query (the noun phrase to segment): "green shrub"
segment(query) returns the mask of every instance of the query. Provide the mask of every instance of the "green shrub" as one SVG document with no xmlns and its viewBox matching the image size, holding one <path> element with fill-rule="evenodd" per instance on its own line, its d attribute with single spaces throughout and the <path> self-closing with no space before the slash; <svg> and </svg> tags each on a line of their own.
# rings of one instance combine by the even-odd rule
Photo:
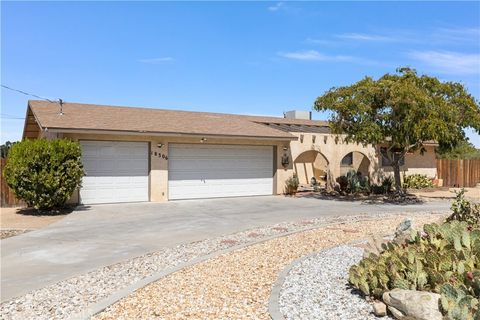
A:
<svg viewBox="0 0 480 320">
<path fill-rule="evenodd" d="M 465 189 L 461 189 L 460 191 L 456 192 L 456 197 L 451 207 L 452 213 L 447 219 L 447 221 L 457 220 L 460 221 L 465 221 L 468 225 L 480 226 L 480 203 L 473 203 L 466 199 L 465 198 Z"/>
<path fill-rule="evenodd" d="M 291 177 L 286 180 L 286 194 L 290 194 L 288 195 L 294 194 L 297 192 L 299 185 L 299 180 L 296 174 L 293 174 Z"/>
<path fill-rule="evenodd" d="M 403 179 L 402 186 L 405 189 L 416 189 L 429 188 L 433 187 L 433 185 L 432 180 L 427 177 L 426 175 L 417 174 L 413 174 L 411 175 L 404 175 Z"/>
<path fill-rule="evenodd" d="M 52 140 L 38 139 L 36 140 L 25 140 L 12 146 L 4 171 L 5 180 L 16 196 L 35 208 L 45 210 L 63 206 L 70 197 L 76 188 L 80 186 L 81 180 L 84 174 L 83 167 L 81 161 L 81 152 L 80 143 L 68 140 Z"/>
<path fill-rule="evenodd" d="M 469 315 L 464 319 L 473 319 L 474 315 L 480 317 L 478 302 L 480 291 L 480 229 L 468 226 L 466 222 L 452 221 L 442 225 L 430 224 L 424 226 L 424 232 L 413 235 L 411 240 L 400 244 L 392 242 L 383 245 L 384 251 L 378 255 L 372 254 L 361 260 L 359 264 L 351 267 L 349 274 L 349 282 L 365 294 L 380 298 L 384 292 L 396 288 L 429 291 L 436 292 L 441 294 L 443 312 L 451 319 L 457 319 L 454 315 L 463 313 Z"/>
</svg>

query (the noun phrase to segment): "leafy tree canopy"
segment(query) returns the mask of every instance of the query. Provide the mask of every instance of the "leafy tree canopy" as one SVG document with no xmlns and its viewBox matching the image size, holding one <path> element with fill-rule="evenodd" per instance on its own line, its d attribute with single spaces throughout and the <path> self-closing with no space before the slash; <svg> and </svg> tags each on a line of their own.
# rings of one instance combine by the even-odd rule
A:
<svg viewBox="0 0 480 320">
<path fill-rule="evenodd" d="M 480 105 L 462 84 L 454 82 L 443 82 L 434 77 L 423 75 L 418 75 L 414 69 L 406 68 L 399 68 L 395 74 L 386 74 L 376 80 L 369 76 L 349 86 L 331 88 L 322 96 L 316 99 L 314 107 L 317 111 L 328 110 L 332 111 L 330 122 L 332 132 L 346 135 L 346 141 L 352 141 L 365 144 L 382 145 L 387 147 L 387 157 L 391 162 L 394 170 L 397 190 L 401 190 L 399 163 L 408 152 L 419 150 L 423 153 L 425 141 L 437 141 L 442 149 L 448 149 L 452 148 L 465 139 L 464 128 L 471 127 L 480 133 Z"/>
<path fill-rule="evenodd" d="M 1 158 L 5 158 L 7 157 L 9 152 L 11 148 L 14 144 L 18 143 L 19 142 L 14 142 L 6 141 L 4 144 L 0 145 L 0 154 Z"/>
<path fill-rule="evenodd" d="M 467 141 L 463 141 L 453 148 L 437 148 L 437 157 L 441 159 L 480 159 L 480 149 L 475 148 L 473 144 Z"/>
</svg>

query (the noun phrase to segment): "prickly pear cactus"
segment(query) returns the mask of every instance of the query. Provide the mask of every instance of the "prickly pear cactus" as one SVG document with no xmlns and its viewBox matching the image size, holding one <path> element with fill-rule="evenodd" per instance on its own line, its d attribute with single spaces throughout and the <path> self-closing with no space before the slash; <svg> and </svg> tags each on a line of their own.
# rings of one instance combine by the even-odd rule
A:
<svg viewBox="0 0 480 320">
<path fill-rule="evenodd" d="M 433 224 L 425 225 L 422 232 L 415 233 L 410 240 L 400 244 L 391 242 L 384 244 L 382 253 L 378 255 L 372 254 L 360 261 L 358 265 L 352 266 L 349 272 L 349 282 L 366 295 L 380 298 L 384 292 L 396 288 L 429 291 L 441 294 L 442 311 L 448 319 L 480 320 L 480 228 L 455 220 L 441 225 Z"/>
</svg>

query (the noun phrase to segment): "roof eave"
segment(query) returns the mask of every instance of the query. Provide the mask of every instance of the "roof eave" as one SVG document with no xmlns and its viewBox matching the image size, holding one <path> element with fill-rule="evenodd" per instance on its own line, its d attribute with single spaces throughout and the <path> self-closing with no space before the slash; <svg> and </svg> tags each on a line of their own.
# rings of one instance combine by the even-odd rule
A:
<svg viewBox="0 0 480 320">
<path fill-rule="evenodd" d="M 69 128 L 63 128 L 56 127 L 52 128 L 44 128 L 50 132 L 57 133 L 99 134 L 111 134 L 134 135 L 158 136 L 181 137 L 207 137 L 211 138 L 232 139 L 262 140 L 289 141 L 295 141 L 299 138 L 292 135 L 286 136 L 260 136 L 238 135 L 207 134 L 195 133 L 169 132 L 146 131 L 140 130 L 136 131 L 132 130 L 119 130 L 97 129 L 79 128 L 75 129 Z"/>
</svg>

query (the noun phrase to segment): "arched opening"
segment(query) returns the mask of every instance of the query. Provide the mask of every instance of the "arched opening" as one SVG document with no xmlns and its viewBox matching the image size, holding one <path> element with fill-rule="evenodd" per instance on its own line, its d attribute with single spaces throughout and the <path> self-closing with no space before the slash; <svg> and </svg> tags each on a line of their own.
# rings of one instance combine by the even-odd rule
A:
<svg viewBox="0 0 480 320">
<path fill-rule="evenodd" d="M 346 154 L 342 159 L 340 163 L 340 175 L 346 175 L 348 172 L 353 170 L 360 173 L 363 176 L 369 176 L 370 161 L 367 156 L 360 152 L 354 151 Z"/>
<path fill-rule="evenodd" d="M 324 155 L 319 152 L 315 150 L 310 150 L 302 153 L 295 159 L 294 164 L 294 169 L 297 176 L 301 185 L 309 185 L 311 182 L 312 176 L 319 182 L 326 182 L 327 173 L 328 169 L 328 161 Z"/>
</svg>

